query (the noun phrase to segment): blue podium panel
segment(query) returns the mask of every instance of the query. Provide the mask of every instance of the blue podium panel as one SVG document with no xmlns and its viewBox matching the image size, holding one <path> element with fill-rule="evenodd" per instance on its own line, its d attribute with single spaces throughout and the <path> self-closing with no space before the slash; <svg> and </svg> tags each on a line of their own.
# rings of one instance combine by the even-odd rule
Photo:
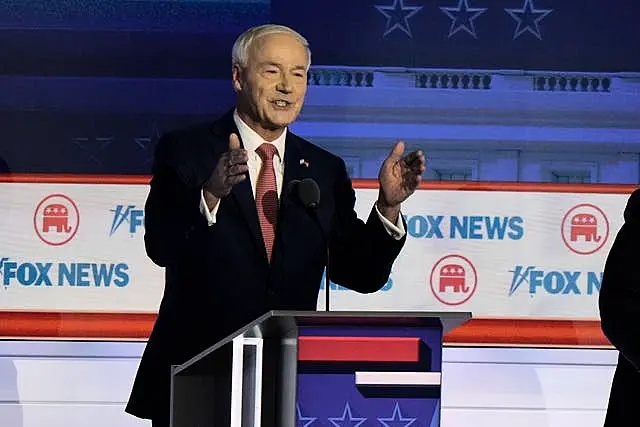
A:
<svg viewBox="0 0 640 427">
<path fill-rule="evenodd" d="M 436 318 L 431 322 L 422 322 L 413 326 L 400 324 L 396 326 L 387 324 L 377 327 L 370 324 L 342 326 L 299 326 L 297 426 L 350 426 L 440 426 L 441 352 L 443 328 Z"/>
</svg>

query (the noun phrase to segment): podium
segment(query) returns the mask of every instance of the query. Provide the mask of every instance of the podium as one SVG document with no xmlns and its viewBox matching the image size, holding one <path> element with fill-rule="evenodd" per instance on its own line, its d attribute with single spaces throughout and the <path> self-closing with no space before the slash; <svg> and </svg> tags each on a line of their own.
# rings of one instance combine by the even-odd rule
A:
<svg viewBox="0 0 640 427">
<path fill-rule="evenodd" d="M 377 425 L 384 426 L 415 425 L 440 426 L 440 397 L 443 335 L 472 318 L 469 312 L 362 312 L 270 311 L 181 365 L 173 366 L 171 372 L 171 427 L 295 427 Z"/>
</svg>

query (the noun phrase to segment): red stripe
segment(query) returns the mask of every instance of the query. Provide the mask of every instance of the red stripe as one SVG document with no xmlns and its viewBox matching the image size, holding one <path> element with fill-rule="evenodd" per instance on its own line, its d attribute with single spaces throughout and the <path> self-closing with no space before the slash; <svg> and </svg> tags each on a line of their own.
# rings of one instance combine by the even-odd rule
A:
<svg viewBox="0 0 640 427">
<path fill-rule="evenodd" d="M 318 362 L 338 361 L 343 362 L 419 362 L 420 338 L 408 337 L 347 337 L 325 336 L 301 336 L 299 340 L 299 361 Z"/>
<path fill-rule="evenodd" d="M 145 185 L 149 183 L 151 177 L 147 175 L 91 175 L 55 174 L 0 174 L 0 183 L 4 182 L 21 183 L 46 184 L 112 184 L 135 185 Z"/>
<path fill-rule="evenodd" d="M 0 311 L 0 337 L 10 338 L 14 337 L 27 338 L 78 338 L 101 339 L 144 339 L 148 338 L 152 326 L 157 314 L 144 314 L 140 313 L 132 314 L 93 313 L 47 312 L 18 312 Z"/>
<path fill-rule="evenodd" d="M 486 319 L 478 318 L 472 320 L 448 333 L 445 338 L 445 342 L 449 344 L 491 344 L 498 343 L 502 344 L 568 346 L 611 346 L 608 340 L 604 335 L 599 321 L 593 320 L 531 319 Z"/>
<path fill-rule="evenodd" d="M 630 194 L 636 189 L 638 185 L 624 184 L 559 184 L 530 182 L 505 182 L 485 181 L 463 182 L 444 182 L 424 181 L 419 184 L 419 190 L 466 191 L 495 191 L 518 192 L 569 193 L 620 194 Z M 147 185 L 152 177 L 148 175 L 93 175 L 63 174 L 0 174 L 0 182 L 26 183 L 87 184 L 114 184 Z M 353 179 L 353 186 L 357 189 L 377 189 L 379 184 L 377 179 Z"/>
<path fill-rule="evenodd" d="M 88 339 L 147 340 L 156 318 L 156 313 L 60 312 L 0 311 L 0 339 Z M 445 335 L 444 343 L 449 345 L 552 346 L 602 347 L 613 348 L 604 335 L 598 320 L 539 319 L 531 318 L 509 319 L 491 319 L 475 318 Z M 304 340 L 310 337 L 300 337 Z"/>
</svg>

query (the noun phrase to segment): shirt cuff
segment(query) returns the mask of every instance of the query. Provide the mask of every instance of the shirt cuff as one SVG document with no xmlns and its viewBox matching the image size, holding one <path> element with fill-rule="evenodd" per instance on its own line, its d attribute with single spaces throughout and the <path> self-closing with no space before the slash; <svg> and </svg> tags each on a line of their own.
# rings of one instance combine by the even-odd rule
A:
<svg viewBox="0 0 640 427">
<path fill-rule="evenodd" d="M 215 207 L 210 211 L 207 205 L 204 194 L 204 190 L 201 191 L 200 211 L 202 215 L 206 218 L 208 226 L 210 226 L 216 223 L 216 215 L 221 202 L 221 200 L 219 200 Z"/>
<path fill-rule="evenodd" d="M 376 203 L 374 203 L 374 207 L 378 216 L 380 219 L 385 229 L 395 240 L 399 240 L 403 238 L 406 233 L 402 219 L 401 212 L 398 216 L 397 221 L 395 225 L 380 213 Z"/>
</svg>

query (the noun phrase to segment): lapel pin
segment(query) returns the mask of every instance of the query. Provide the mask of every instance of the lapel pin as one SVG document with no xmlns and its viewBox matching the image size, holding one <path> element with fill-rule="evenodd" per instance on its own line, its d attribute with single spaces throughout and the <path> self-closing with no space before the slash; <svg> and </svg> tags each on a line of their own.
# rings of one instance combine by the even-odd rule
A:
<svg viewBox="0 0 640 427">
<path fill-rule="evenodd" d="M 306 167 L 304 168 L 308 168 L 309 167 L 309 163 L 304 159 L 300 159 L 300 165 Z"/>
</svg>

